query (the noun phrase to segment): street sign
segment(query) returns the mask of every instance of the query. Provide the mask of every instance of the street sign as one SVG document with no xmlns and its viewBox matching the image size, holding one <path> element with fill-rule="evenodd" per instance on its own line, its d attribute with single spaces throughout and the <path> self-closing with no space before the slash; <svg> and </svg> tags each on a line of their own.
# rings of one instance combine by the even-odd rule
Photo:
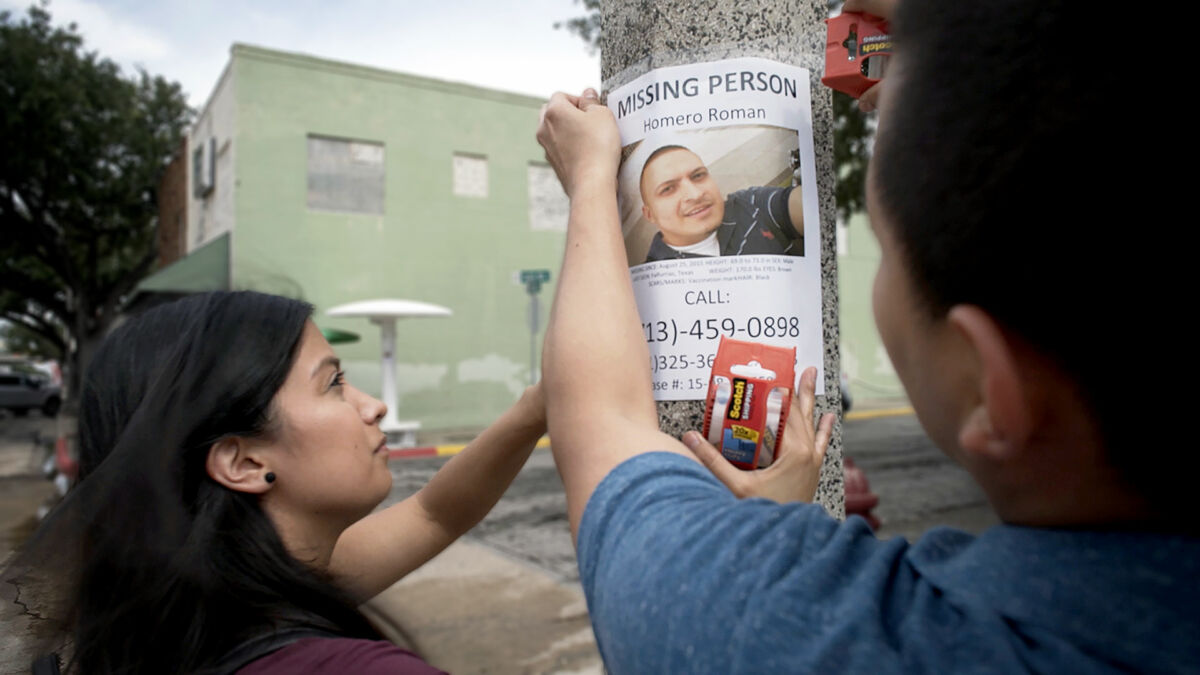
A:
<svg viewBox="0 0 1200 675">
<path fill-rule="evenodd" d="M 543 283 L 550 279 L 550 270 L 540 269 L 542 270 L 524 270 L 520 271 L 519 276 L 520 282 L 524 284 L 529 295 L 533 296 L 539 293 Z"/>
<path fill-rule="evenodd" d="M 521 282 L 527 284 L 531 282 L 543 283 L 549 281 L 550 277 L 550 271 L 545 269 L 541 269 L 539 270 L 522 270 L 519 277 Z"/>
<path fill-rule="evenodd" d="M 550 278 L 550 271 L 545 269 L 537 269 L 535 270 L 520 270 L 519 275 L 519 282 L 524 284 L 530 301 L 528 318 L 531 338 L 530 343 L 530 385 L 534 384 L 538 380 L 537 335 L 540 325 L 540 305 L 538 297 L 543 283 L 548 282 Z"/>
</svg>

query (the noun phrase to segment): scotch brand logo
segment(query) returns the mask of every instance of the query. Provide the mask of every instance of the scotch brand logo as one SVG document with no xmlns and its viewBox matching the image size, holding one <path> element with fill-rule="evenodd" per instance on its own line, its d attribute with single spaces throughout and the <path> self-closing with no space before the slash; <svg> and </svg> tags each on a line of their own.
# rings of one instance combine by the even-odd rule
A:
<svg viewBox="0 0 1200 675">
<path fill-rule="evenodd" d="M 732 394 L 729 407 L 727 414 L 727 418 L 732 420 L 741 419 L 746 387 L 746 380 L 741 378 L 734 378 L 733 384 Z"/>
<path fill-rule="evenodd" d="M 876 35 L 868 36 L 863 39 L 859 54 L 865 56 L 872 54 L 881 53 L 890 53 L 892 50 L 892 41 L 890 35 Z"/>
</svg>

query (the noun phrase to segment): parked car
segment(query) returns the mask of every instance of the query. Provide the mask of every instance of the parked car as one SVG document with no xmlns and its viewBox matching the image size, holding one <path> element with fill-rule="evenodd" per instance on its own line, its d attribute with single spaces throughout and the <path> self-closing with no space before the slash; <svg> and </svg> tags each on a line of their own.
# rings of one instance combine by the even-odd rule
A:
<svg viewBox="0 0 1200 675">
<path fill-rule="evenodd" d="M 61 408 L 62 400 L 62 388 L 54 384 L 48 376 L 36 371 L 29 371 L 12 367 L 0 371 L 0 409 L 8 409 L 18 416 L 22 416 L 32 409 L 39 409 L 46 417 L 55 417 Z"/>
</svg>

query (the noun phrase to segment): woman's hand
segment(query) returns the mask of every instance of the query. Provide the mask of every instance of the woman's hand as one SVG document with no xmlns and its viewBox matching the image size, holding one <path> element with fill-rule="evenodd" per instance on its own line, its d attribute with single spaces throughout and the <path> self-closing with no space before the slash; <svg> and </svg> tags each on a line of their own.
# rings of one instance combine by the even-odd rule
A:
<svg viewBox="0 0 1200 675">
<path fill-rule="evenodd" d="M 781 503 L 796 501 L 811 502 L 815 494 L 821 468 L 836 418 L 832 412 L 822 416 L 819 427 L 814 431 L 813 418 L 815 394 L 816 369 L 810 367 L 804 371 L 801 377 L 799 390 L 793 398 L 778 455 L 771 465 L 761 470 L 745 471 L 733 466 L 696 431 L 687 431 L 682 440 L 704 465 L 739 498 L 762 497 Z"/>
<path fill-rule="evenodd" d="M 599 180 L 615 184 L 620 154 L 619 134 L 611 111 L 599 101 L 597 93 L 589 87 L 578 97 L 557 93 L 543 106 L 537 137 L 568 196 L 574 197 L 578 186 L 588 181 Z"/>
<path fill-rule="evenodd" d="M 858 12 L 878 16 L 890 21 L 893 15 L 898 0 L 846 0 L 842 8 L 842 12 Z M 862 112 L 872 112 L 877 108 L 882 86 L 882 80 L 865 91 L 858 99 L 858 106 Z"/>
<path fill-rule="evenodd" d="M 530 424 L 538 426 L 544 434 L 546 426 L 546 405 L 542 380 L 526 388 L 517 404 Z"/>
</svg>

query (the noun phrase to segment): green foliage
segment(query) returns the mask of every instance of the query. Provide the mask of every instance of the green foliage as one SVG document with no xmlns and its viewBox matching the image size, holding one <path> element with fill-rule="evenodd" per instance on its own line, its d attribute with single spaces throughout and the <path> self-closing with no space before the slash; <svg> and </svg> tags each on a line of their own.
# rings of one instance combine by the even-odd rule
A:
<svg viewBox="0 0 1200 675">
<path fill-rule="evenodd" d="M 873 132 L 868 116 L 858 110 L 854 99 L 839 92 L 833 92 L 834 140 L 834 159 L 837 181 L 835 192 L 838 212 L 843 221 L 848 220 L 852 214 L 865 211 L 865 179 Z M 574 0 L 578 4 L 582 4 L 587 11 L 586 15 L 554 24 L 555 28 L 564 29 L 580 37 L 593 54 L 599 47 L 601 27 L 600 0 Z M 831 14 L 839 10 L 843 0 L 826 0 Z"/>
<path fill-rule="evenodd" d="M 29 8 L 28 15 L 16 21 L 8 12 L 0 12 L 0 233 L 0 316 L 38 335 L 73 362 L 79 351 L 100 338 L 124 305 L 136 283 L 148 273 L 155 259 L 156 192 L 163 170 L 180 144 L 191 114 L 179 85 L 140 71 L 127 78 L 115 63 L 87 50 L 74 26 L 65 29 L 52 26 L 46 3 Z"/>
<path fill-rule="evenodd" d="M 841 92 L 833 91 L 832 103 L 834 126 L 834 163 L 837 180 L 835 194 L 839 215 L 845 223 L 853 214 L 865 212 L 865 183 L 873 133 L 873 127 L 870 116 L 858 110 L 856 100 Z"/>
<path fill-rule="evenodd" d="M 61 360 L 63 356 L 62 351 L 48 340 L 22 325 L 0 321 L 0 340 L 5 344 L 6 350 L 11 353 L 26 356 L 56 360 Z"/>
<path fill-rule="evenodd" d="M 569 32 L 578 35 L 586 44 L 590 53 L 594 54 L 598 50 L 601 26 L 600 0 L 575 0 L 575 4 L 582 4 L 587 12 L 584 16 L 553 23 L 556 29 L 565 29 Z"/>
</svg>

